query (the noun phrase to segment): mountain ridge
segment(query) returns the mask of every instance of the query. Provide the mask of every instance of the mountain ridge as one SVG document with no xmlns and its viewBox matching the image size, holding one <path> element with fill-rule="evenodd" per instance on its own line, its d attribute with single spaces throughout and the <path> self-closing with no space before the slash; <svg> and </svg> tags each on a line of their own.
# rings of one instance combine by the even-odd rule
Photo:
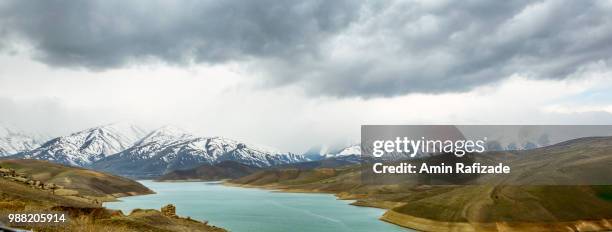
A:
<svg viewBox="0 0 612 232">
<path fill-rule="evenodd" d="M 159 139 L 140 143 L 117 154 L 106 158 L 92 165 L 92 168 L 129 176 L 152 177 L 159 176 L 169 171 L 194 168 L 199 165 L 206 164 L 212 165 L 225 161 L 234 161 L 255 167 L 264 167 L 290 163 L 307 161 L 306 157 L 287 152 L 280 152 L 265 150 L 256 146 L 225 138 L 219 137 L 207 137 L 185 136 L 175 137 L 163 135 L 165 136 L 158 136 Z"/>
<path fill-rule="evenodd" d="M 107 124 L 101 126 L 90 128 L 67 135 L 54 138 L 44 143 L 39 147 L 29 151 L 25 151 L 17 154 L 13 158 L 31 159 L 46 160 L 62 164 L 74 166 L 85 167 L 103 158 L 114 154 L 131 146 L 140 139 L 146 133 L 143 129 L 133 125 L 127 124 Z"/>
<path fill-rule="evenodd" d="M 204 164 L 214 164 L 225 161 L 234 161 L 256 167 L 264 167 L 290 163 L 308 161 L 304 156 L 286 152 L 281 152 L 261 146 L 254 145 L 223 137 L 199 137 L 177 127 L 167 125 L 151 131 L 147 131 L 137 126 L 125 123 L 113 123 L 87 129 L 51 139 L 33 148 L 18 153 L 6 158 L 45 160 L 66 165 L 90 168 L 131 176 L 159 176 L 169 171 L 192 168 Z"/>
</svg>

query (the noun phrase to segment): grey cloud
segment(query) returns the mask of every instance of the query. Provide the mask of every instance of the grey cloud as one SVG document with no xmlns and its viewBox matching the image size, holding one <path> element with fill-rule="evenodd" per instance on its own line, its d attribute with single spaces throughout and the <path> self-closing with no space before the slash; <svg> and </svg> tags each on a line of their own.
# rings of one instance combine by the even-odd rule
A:
<svg viewBox="0 0 612 232">
<path fill-rule="evenodd" d="M 12 32 L 26 38 L 35 46 L 39 53 L 37 58 L 46 63 L 59 66 L 80 66 L 93 69 L 105 69 L 118 67 L 141 60 L 156 59 L 175 64 L 183 64 L 193 62 L 214 63 L 247 59 L 251 57 L 279 57 L 297 53 L 316 52 L 318 41 L 347 25 L 356 14 L 352 1 L 270 1 L 143 1 L 12 1 L 2 6 L 0 20 L 3 30 Z"/>
<path fill-rule="evenodd" d="M 608 70 L 612 56 L 612 4 L 607 1 L 571 1 L 557 0 L 535 1 L 450 1 L 442 3 L 434 1 L 244 1 L 74 1 L 46 1 L 42 2 L 14 1 L 0 5 L 0 29 L 26 38 L 33 43 L 39 53 L 37 58 L 50 65 L 96 69 L 109 69 L 154 59 L 174 64 L 241 62 L 250 67 L 270 86 L 301 85 L 312 95 L 377 97 L 401 95 L 409 93 L 433 93 L 467 91 L 477 86 L 495 82 L 517 73 L 536 78 L 568 78 L 596 63 Z"/>
<path fill-rule="evenodd" d="M 515 74 L 522 74 L 530 77 L 559 79 L 571 77 L 596 63 L 608 70 L 612 52 L 612 7 L 601 1 L 540 1 L 536 2 L 506 1 L 456 1 L 447 5 L 430 7 L 403 2 L 397 2 L 382 7 L 371 17 L 345 31 L 344 36 L 360 41 L 353 51 L 341 58 L 330 55 L 322 59 L 301 59 L 298 66 L 291 66 L 284 60 L 268 60 L 264 62 L 275 77 L 293 77 L 293 81 L 303 83 L 314 94 L 323 93 L 344 96 L 391 96 L 413 92 L 432 93 L 465 91 L 479 85 L 491 83 Z"/>
</svg>

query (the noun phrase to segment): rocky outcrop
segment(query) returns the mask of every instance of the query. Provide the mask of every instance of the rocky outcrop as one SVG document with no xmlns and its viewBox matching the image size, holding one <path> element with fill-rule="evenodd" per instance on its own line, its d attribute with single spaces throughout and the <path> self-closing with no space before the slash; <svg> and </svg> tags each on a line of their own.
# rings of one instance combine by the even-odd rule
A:
<svg viewBox="0 0 612 232">
<path fill-rule="evenodd" d="M 169 204 L 161 208 L 161 210 L 160 210 L 163 216 L 169 217 L 172 218 L 178 218 L 178 216 L 176 214 L 176 208 L 173 204 Z"/>
</svg>

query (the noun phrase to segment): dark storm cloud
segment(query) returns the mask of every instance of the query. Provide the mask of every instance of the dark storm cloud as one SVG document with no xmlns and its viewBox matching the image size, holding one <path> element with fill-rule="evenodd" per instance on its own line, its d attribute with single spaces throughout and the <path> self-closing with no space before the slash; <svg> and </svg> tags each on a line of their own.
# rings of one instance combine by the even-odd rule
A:
<svg viewBox="0 0 612 232">
<path fill-rule="evenodd" d="M 172 64 L 241 62 L 249 66 L 270 85 L 300 84 L 312 95 L 353 96 L 392 96 L 415 92 L 434 93 L 463 91 L 517 74 L 527 75 L 534 78 L 568 78 L 595 66 L 608 70 L 612 52 L 612 5 L 609 1 L 568 1 L 558 0 L 536 1 L 284 1 L 277 0 L 244 1 L 11 1 L 0 4 L 0 32 L 27 39 L 37 50 L 37 59 L 54 66 L 82 67 L 98 70 L 122 67 L 128 64 L 159 60 Z"/>
<path fill-rule="evenodd" d="M 228 1 L 146 1 L 14 1 L 7 3 L 2 7 L 0 19 L 4 30 L 11 31 L 24 37 L 34 44 L 40 53 L 38 58 L 48 64 L 60 66 L 82 66 L 94 69 L 103 69 L 119 67 L 129 62 L 152 58 L 157 58 L 170 63 L 206 62 L 213 63 L 245 59 L 252 57 L 280 57 L 295 53 L 303 54 L 316 51 L 317 43 L 329 34 L 336 33 L 338 29 L 346 26 L 356 14 L 355 6 L 348 1 Z"/>
</svg>

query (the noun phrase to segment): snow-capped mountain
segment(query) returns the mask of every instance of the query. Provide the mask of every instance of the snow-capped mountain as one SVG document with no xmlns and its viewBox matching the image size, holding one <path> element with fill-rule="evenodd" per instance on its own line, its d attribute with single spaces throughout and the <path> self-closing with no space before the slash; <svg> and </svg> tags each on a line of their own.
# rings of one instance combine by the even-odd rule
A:
<svg viewBox="0 0 612 232">
<path fill-rule="evenodd" d="M 44 136 L 31 134 L 20 130 L 13 127 L 0 124 L 0 157 L 12 155 L 16 154 L 20 152 L 27 151 L 38 147 L 41 143 L 45 141 Z"/>
<path fill-rule="evenodd" d="M 37 147 L 33 145 L 18 149 L 18 153 L 10 158 L 20 158 L 46 160 L 67 165 L 86 167 L 103 170 L 118 174 L 143 177 L 148 176 L 156 176 L 172 170 L 192 168 L 204 164 L 214 164 L 224 161 L 233 161 L 256 167 L 263 167 L 308 161 L 304 156 L 290 153 L 275 151 L 271 149 L 244 143 L 230 139 L 218 137 L 197 137 L 178 128 L 167 126 L 163 127 L 148 133 L 139 127 L 123 123 L 119 124 L 111 124 L 92 128 L 50 140 Z"/>
<path fill-rule="evenodd" d="M 103 159 L 93 164 L 92 168 L 129 176 L 156 176 L 172 170 L 192 168 L 204 164 L 213 164 L 229 160 L 257 167 L 262 167 L 308 161 L 303 156 L 290 153 L 285 153 L 271 150 L 225 138 L 217 137 L 196 137 L 175 128 L 165 127 L 152 132 L 140 141 L 136 145 L 117 154 Z"/>
<path fill-rule="evenodd" d="M 122 151 L 132 146 L 142 138 L 146 133 L 144 130 L 136 126 L 122 123 L 112 124 L 92 128 L 78 132 L 65 136 L 55 138 L 43 144 L 36 149 L 20 153 L 15 157 L 33 159 L 46 160 L 59 163 L 76 166 L 87 166 L 98 160 Z"/>
<path fill-rule="evenodd" d="M 115 155 L 107 157 L 93 164 L 92 168 L 106 171 L 123 175 L 143 177 L 150 176 L 157 176 L 171 170 L 192 168 L 204 164 L 214 164 L 228 160 L 237 162 L 256 167 L 264 167 L 276 165 L 308 161 L 303 156 L 290 153 L 279 152 L 243 143 L 230 139 L 218 137 L 197 137 L 173 127 L 163 127 L 150 133 L 131 147 Z"/>
</svg>

